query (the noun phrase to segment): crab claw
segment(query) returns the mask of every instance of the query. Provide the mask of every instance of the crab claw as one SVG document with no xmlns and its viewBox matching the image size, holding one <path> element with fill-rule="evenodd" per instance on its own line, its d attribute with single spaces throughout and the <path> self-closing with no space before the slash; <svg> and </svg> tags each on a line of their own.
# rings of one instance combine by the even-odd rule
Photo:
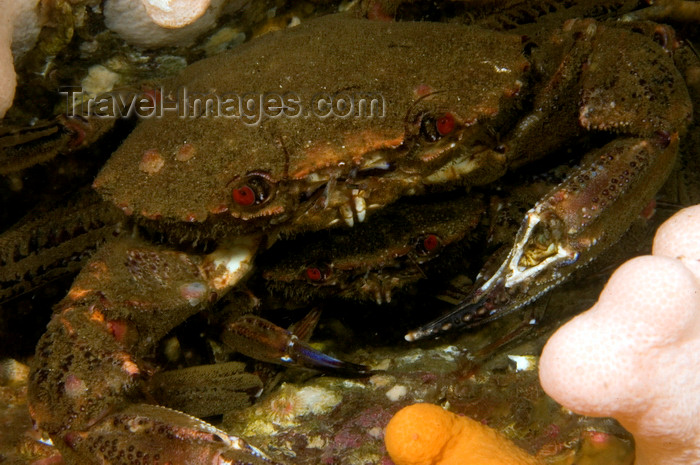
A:
<svg viewBox="0 0 700 465">
<path fill-rule="evenodd" d="M 196 463 L 218 465 L 282 465 L 271 459 L 258 449 L 237 436 L 230 435 L 201 420 L 167 408 L 148 404 L 134 404 L 118 412 L 107 416 L 91 427 L 90 432 L 69 432 L 62 438 L 68 449 L 63 452 L 70 457 L 90 457 L 97 449 L 111 463 L 124 463 L 128 460 L 141 459 L 143 463 Z M 172 437 L 177 437 L 179 441 L 173 441 Z"/>
<path fill-rule="evenodd" d="M 67 295 L 56 308 L 47 330 L 39 342 L 32 366 L 27 394 L 30 411 L 38 427 L 48 433 L 66 464 L 185 463 L 210 464 L 249 464 L 262 465 L 270 462 L 254 448 L 202 421 L 181 412 L 139 402 L 148 398 L 146 389 L 152 374 L 152 366 L 147 360 L 153 353 L 156 345 L 168 332 L 239 282 L 249 271 L 260 241 L 259 237 L 239 237 L 208 255 L 180 252 L 146 242 L 137 237 L 124 237 L 109 241 L 96 252 L 78 276 Z"/>
<path fill-rule="evenodd" d="M 257 316 L 248 315 L 237 319 L 226 325 L 226 329 L 222 337 L 225 343 L 245 355 L 261 361 L 283 365 L 294 365 L 341 374 L 348 376 L 363 376 L 371 374 L 371 370 L 366 366 L 343 361 L 325 354 L 315 349 L 291 332 Z"/>
<path fill-rule="evenodd" d="M 481 276 L 487 277 L 468 297 L 451 312 L 407 334 L 404 339 L 412 341 L 461 327 L 472 327 L 498 318 L 523 307 L 568 277 L 577 269 L 587 264 L 607 247 L 618 240 L 659 189 L 667 177 L 676 155 L 678 135 L 674 134 L 662 141 L 660 137 L 619 139 L 587 154 L 580 166 L 572 171 L 566 179 L 528 211 L 508 255 L 496 271 L 483 270 Z"/>
<path fill-rule="evenodd" d="M 405 335 L 406 341 L 413 341 L 445 331 L 476 326 L 501 317 L 522 307 L 536 298 L 570 273 L 561 271 L 578 261 L 580 254 L 571 244 L 555 239 L 561 236 L 559 226 L 549 211 L 545 210 L 545 205 L 542 202 L 528 212 L 525 221 L 518 234 L 516 242 L 506 258 L 495 273 L 449 313 Z"/>
</svg>

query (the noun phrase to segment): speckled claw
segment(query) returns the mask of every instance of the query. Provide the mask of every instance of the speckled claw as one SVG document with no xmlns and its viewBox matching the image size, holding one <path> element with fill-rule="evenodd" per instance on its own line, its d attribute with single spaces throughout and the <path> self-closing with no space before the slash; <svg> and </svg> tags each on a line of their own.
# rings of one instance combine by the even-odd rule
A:
<svg viewBox="0 0 700 465">
<path fill-rule="evenodd" d="M 109 242 L 97 251 L 76 279 L 67 296 L 57 307 L 46 332 L 39 342 L 30 374 L 28 399 L 32 416 L 39 427 L 48 433 L 67 464 L 104 464 L 119 465 L 131 463 L 153 464 L 178 463 L 216 464 L 265 463 L 264 457 L 236 438 L 232 438 L 208 424 L 180 412 L 141 403 L 152 372 L 150 358 L 158 341 L 173 328 L 237 283 L 248 271 L 259 243 L 259 239 L 242 237 L 208 255 L 182 253 L 134 239 Z"/>
<path fill-rule="evenodd" d="M 495 272 L 483 270 L 471 295 L 449 313 L 407 334 L 405 340 L 412 341 L 462 327 L 471 327 L 491 321 L 521 308 L 567 278 L 574 271 L 589 262 L 608 246 L 617 241 L 665 181 L 676 155 L 678 135 L 674 134 L 666 138 L 636 138 L 618 139 L 588 154 L 581 165 L 577 168 L 560 184 L 528 211 L 508 255 Z"/>
<path fill-rule="evenodd" d="M 198 419 L 167 408 L 145 404 L 134 404 L 114 414 L 107 416 L 91 427 L 89 432 L 78 432 L 72 431 L 64 435 L 63 440 L 70 449 L 79 457 L 96 457 L 100 461 L 91 463 L 128 464 L 134 463 L 153 464 L 165 464 L 169 463 L 225 465 L 262 465 L 279 464 L 268 457 L 261 451 L 238 437 L 230 435 Z"/>
<path fill-rule="evenodd" d="M 257 316 L 247 315 L 228 324 L 222 338 L 227 344 L 243 354 L 261 361 L 284 365 L 294 365 L 350 376 L 363 376 L 371 374 L 371 370 L 366 366 L 343 361 L 325 354 L 315 349 L 291 332 Z"/>
</svg>

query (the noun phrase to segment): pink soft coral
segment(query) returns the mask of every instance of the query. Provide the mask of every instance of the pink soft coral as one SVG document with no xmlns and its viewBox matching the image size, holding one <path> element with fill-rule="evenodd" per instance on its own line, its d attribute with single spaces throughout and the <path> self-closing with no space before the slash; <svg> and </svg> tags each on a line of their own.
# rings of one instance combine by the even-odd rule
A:
<svg viewBox="0 0 700 465">
<path fill-rule="evenodd" d="M 38 23 L 38 0 L 0 0 L 0 8 L 2 15 L 0 19 L 0 120 L 4 117 L 5 113 L 12 105 L 15 93 L 16 81 L 16 76 L 14 68 L 14 61 L 15 55 L 20 55 L 33 46 L 40 31 Z"/>
<path fill-rule="evenodd" d="M 655 238 L 652 255 L 635 258 L 622 265 L 612 276 L 594 306 L 559 329 L 546 344 L 540 362 L 540 381 L 545 391 L 564 406 L 578 413 L 591 416 L 612 416 L 634 435 L 636 444 L 636 465 L 681 465 L 700 464 L 700 343 L 700 205 L 681 210 L 660 227 Z"/>
</svg>

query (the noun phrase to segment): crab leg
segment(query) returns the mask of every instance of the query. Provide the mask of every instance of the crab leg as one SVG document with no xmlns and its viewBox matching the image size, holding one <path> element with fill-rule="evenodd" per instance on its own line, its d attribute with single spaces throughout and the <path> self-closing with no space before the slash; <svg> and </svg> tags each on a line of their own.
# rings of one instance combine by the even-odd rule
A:
<svg viewBox="0 0 700 465">
<path fill-rule="evenodd" d="M 224 362 L 207 365 L 195 366 L 156 373 L 151 380 L 148 391 L 160 405 L 201 418 L 224 414 L 226 412 L 241 409 L 249 406 L 263 393 L 263 383 L 259 376 L 246 371 L 246 364 L 241 362 Z"/>
<path fill-rule="evenodd" d="M 494 273 L 482 271 L 479 279 L 482 284 L 478 285 L 468 298 L 449 313 L 407 334 L 405 339 L 412 341 L 455 328 L 475 326 L 503 316 L 524 306 L 568 277 L 575 270 L 585 265 L 608 246 L 617 241 L 664 183 L 673 166 L 678 146 L 678 133 L 668 136 L 618 139 L 588 154 L 583 161 L 564 181 L 527 212 L 510 253 Z"/>
<path fill-rule="evenodd" d="M 113 128 L 117 117 L 96 117 L 94 113 L 90 113 L 86 104 L 79 103 L 64 114 L 60 115 L 49 121 L 43 121 L 26 128 L 0 128 L 0 175 L 16 174 L 27 168 L 46 162 L 61 154 L 67 154 L 88 146 L 97 140 Z M 108 95 L 122 95 L 122 100 L 134 92 L 129 89 L 119 89 Z"/>
<path fill-rule="evenodd" d="M 146 360 L 152 354 L 157 343 L 166 333 L 236 284 L 247 273 L 259 240 L 241 238 L 236 242 L 207 255 L 187 254 L 168 250 L 133 239 L 110 242 L 97 251 L 76 279 L 67 296 L 56 308 L 47 331 L 39 342 L 30 377 L 29 398 L 31 413 L 38 426 L 48 433 L 68 464 L 177 463 L 220 464 L 246 463 L 261 464 L 270 462 L 262 453 L 239 438 L 227 434 L 202 421 L 177 411 L 146 404 L 143 393 L 152 371 Z"/>
<path fill-rule="evenodd" d="M 124 214 L 115 207 L 100 200 L 93 191 L 81 192 L 77 197 L 70 200 L 67 205 L 63 205 L 36 219 L 32 219 L 4 232 L 0 236 L 0 301 L 7 300 L 64 275 L 76 273 L 85 262 L 90 253 L 109 238 L 117 236 L 121 233 Z"/>
<path fill-rule="evenodd" d="M 222 338 L 225 343 L 246 355 L 259 360 L 282 365 L 294 365 L 348 375 L 361 376 L 371 374 L 368 367 L 340 360 L 320 352 L 301 339 L 301 335 L 297 335 L 262 318 L 248 314 L 228 324 Z"/>
</svg>

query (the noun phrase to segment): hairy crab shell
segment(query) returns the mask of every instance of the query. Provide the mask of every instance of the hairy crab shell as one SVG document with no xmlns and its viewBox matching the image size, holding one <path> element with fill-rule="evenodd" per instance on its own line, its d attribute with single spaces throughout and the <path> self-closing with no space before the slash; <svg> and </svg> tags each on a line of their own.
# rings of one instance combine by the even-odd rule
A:
<svg viewBox="0 0 700 465">
<path fill-rule="evenodd" d="M 421 178 L 465 146 L 482 148 L 496 142 L 486 137 L 486 126 L 499 125 L 516 105 L 513 98 L 523 85 L 521 73 L 529 67 L 518 36 L 495 33 L 448 24 L 382 23 L 330 16 L 282 32 L 269 34 L 230 53 L 197 62 L 162 88 L 173 100 L 163 101 L 163 116 L 143 120 L 103 169 L 93 184 L 102 195 L 136 217 L 164 223 L 203 223 L 212 227 L 217 236 L 281 224 L 286 231 L 323 229 L 344 219 L 342 211 L 350 201 L 356 221 L 366 212 L 382 206 L 403 195 L 422 192 Z M 236 117 L 229 117 L 214 106 L 212 114 L 193 117 L 196 96 L 218 103 L 227 98 L 234 100 Z M 317 105 L 324 99 L 344 100 L 355 105 L 353 113 L 322 116 Z M 254 107 L 238 112 L 238 98 Z M 481 182 L 496 175 L 481 173 Z M 168 106 L 190 115 L 183 118 Z M 372 50 L 373 60 L 367 61 L 366 50 Z"/>
</svg>

